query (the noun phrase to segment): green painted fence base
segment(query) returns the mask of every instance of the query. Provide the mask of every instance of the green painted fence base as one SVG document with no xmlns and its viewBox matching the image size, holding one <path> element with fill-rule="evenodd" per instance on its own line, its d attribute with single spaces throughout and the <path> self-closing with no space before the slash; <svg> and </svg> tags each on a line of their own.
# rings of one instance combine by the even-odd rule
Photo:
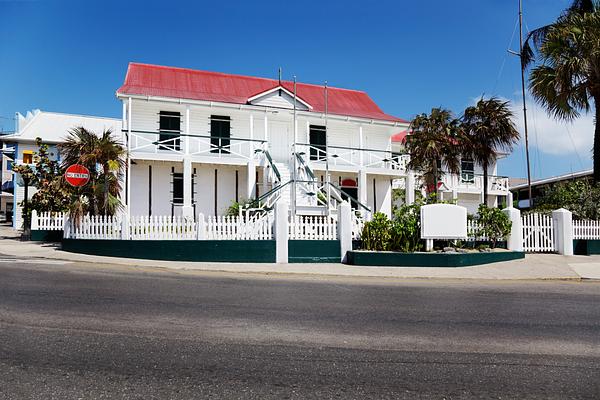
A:
<svg viewBox="0 0 600 400">
<path fill-rule="evenodd" d="M 341 253 L 339 240 L 288 240 L 288 262 L 293 263 L 341 263 Z"/>
<path fill-rule="evenodd" d="M 573 240 L 573 247 L 575 255 L 596 255 L 600 254 L 600 240 L 591 240 L 582 239 L 578 240 Z"/>
<path fill-rule="evenodd" d="M 521 252 L 508 251 L 496 252 L 460 253 L 455 254 L 441 253 L 410 253 L 388 252 L 354 251 L 347 252 L 347 263 L 351 265 L 374 266 L 420 267 L 460 267 L 477 265 L 524 258 L 525 254 Z"/>
<path fill-rule="evenodd" d="M 54 242 L 60 242 L 63 237 L 63 230 L 31 230 L 31 234 L 30 239 L 31 241 Z"/>
<path fill-rule="evenodd" d="M 62 239 L 62 249 L 71 252 L 93 255 L 174 261 L 225 262 L 260 263 L 275 263 L 275 240 L 109 240 L 75 239 Z"/>
</svg>

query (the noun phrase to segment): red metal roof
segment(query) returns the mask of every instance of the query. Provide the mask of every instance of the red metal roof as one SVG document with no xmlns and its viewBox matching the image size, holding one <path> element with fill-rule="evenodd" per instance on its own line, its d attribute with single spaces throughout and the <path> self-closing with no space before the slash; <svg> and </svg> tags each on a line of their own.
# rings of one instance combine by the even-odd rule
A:
<svg viewBox="0 0 600 400">
<path fill-rule="evenodd" d="M 136 63 L 130 63 L 128 69 L 124 84 L 117 90 L 117 94 L 123 94 L 166 97 L 240 104 L 247 104 L 249 98 L 279 85 L 278 80 L 188 69 Z M 332 87 L 328 87 L 328 112 L 333 114 L 397 122 L 407 122 L 407 121 L 384 113 L 365 92 Z M 324 90 L 323 86 L 301 83 L 297 83 L 297 95 L 314 108 L 310 111 L 321 113 L 325 111 Z M 281 85 L 290 91 L 293 91 L 293 82 L 282 80 Z"/>
<path fill-rule="evenodd" d="M 392 136 L 391 138 L 392 142 L 400 143 L 404 143 L 406 141 L 406 137 L 408 134 L 409 133 L 408 130 L 406 130 L 401 132 L 400 132 L 393 135 Z"/>
</svg>

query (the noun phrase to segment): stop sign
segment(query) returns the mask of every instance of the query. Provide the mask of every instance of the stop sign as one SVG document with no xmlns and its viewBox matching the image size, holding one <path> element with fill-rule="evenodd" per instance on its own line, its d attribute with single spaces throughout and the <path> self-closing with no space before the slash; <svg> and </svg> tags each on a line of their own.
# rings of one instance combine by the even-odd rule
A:
<svg viewBox="0 0 600 400">
<path fill-rule="evenodd" d="M 90 173 L 88 169 L 84 166 L 79 164 L 73 164 L 67 168 L 64 175 L 67 182 L 71 185 L 75 187 L 80 187 L 85 185 L 89 182 L 90 178 Z"/>
</svg>

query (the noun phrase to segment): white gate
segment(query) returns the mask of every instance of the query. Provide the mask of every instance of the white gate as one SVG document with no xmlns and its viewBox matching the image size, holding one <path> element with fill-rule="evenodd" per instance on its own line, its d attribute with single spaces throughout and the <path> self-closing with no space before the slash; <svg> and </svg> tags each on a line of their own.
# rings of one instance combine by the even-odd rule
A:
<svg viewBox="0 0 600 400">
<path fill-rule="evenodd" d="M 555 252 L 554 231 L 552 216 L 536 213 L 531 213 L 522 216 L 524 250 L 527 252 Z"/>
</svg>

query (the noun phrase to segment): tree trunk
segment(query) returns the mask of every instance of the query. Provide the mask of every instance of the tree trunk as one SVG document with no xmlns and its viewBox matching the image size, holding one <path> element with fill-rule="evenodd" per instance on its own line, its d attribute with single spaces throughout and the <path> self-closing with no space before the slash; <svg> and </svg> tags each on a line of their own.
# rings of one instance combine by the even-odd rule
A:
<svg viewBox="0 0 600 400">
<path fill-rule="evenodd" d="M 600 105 L 599 103 L 600 99 L 600 95 L 596 95 L 598 96 L 594 96 L 595 118 L 595 128 L 593 148 L 593 175 L 594 183 L 600 183 L 600 123 L 599 125 L 600 117 Z"/>
<path fill-rule="evenodd" d="M 484 162 L 482 166 L 483 168 L 483 189 L 484 197 L 483 202 L 487 207 L 488 205 L 488 164 Z"/>
<path fill-rule="evenodd" d="M 438 175 L 437 160 L 435 160 L 435 162 L 433 170 L 434 173 L 433 186 L 434 184 L 433 191 L 431 192 L 435 193 L 435 202 L 437 203 L 439 202 L 438 183 Z"/>
</svg>

